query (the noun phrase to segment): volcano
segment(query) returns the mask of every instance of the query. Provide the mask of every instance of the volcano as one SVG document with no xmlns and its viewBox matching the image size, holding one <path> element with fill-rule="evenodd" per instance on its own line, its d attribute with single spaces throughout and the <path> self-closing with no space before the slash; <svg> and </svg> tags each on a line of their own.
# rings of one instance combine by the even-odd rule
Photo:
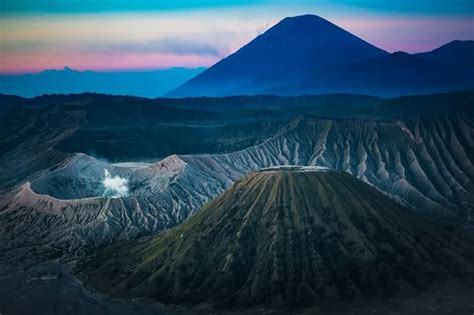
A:
<svg viewBox="0 0 474 315">
<path fill-rule="evenodd" d="M 263 306 L 271 308 L 325 305 L 367 296 L 387 297 L 402 291 L 427 288 L 437 282 L 452 278 L 472 279 L 474 275 L 474 241 L 452 227 L 433 222 L 400 205 L 371 186 L 349 174 L 315 167 L 278 167 L 254 172 L 244 177 L 182 224 L 157 236 L 104 249 L 95 256 L 77 267 L 78 274 L 89 284 L 114 296 L 129 298 L 150 298 L 164 303 L 181 304 L 202 304 L 220 307 L 244 307 Z"/>
<path fill-rule="evenodd" d="M 390 97 L 414 94 L 430 94 L 474 87 L 474 76 L 471 70 L 474 66 L 473 51 L 473 41 L 453 41 L 432 51 L 413 55 L 403 52 L 389 53 L 363 40 L 330 22 L 316 15 L 303 15 L 284 19 L 233 54 L 217 63 L 208 69 L 167 94 L 171 97 L 249 95 L 263 94 L 272 95 L 312 95 L 334 93 L 346 93 Z"/>
<path fill-rule="evenodd" d="M 303 15 L 284 19 L 263 34 L 259 36 L 232 55 L 224 59 L 178 88 L 168 95 L 175 97 L 192 96 L 216 96 L 246 94 L 256 94 L 283 86 L 287 87 L 302 84 L 301 80 L 310 75 L 312 71 L 334 65 L 345 64 L 380 57 L 388 54 L 387 52 L 374 46 L 355 36 L 324 19 L 315 15 Z"/>
</svg>

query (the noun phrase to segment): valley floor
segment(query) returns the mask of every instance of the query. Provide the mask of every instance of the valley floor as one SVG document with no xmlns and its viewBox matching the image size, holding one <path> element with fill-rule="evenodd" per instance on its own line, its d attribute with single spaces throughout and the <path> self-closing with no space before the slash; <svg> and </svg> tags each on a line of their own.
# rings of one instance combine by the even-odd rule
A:
<svg viewBox="0 0 474 315">
<path fill-rule="evenodd" d="M 85 288 L 70 272 L 68 265 L 61 262 L 49 262 L 30 269 L 28 271 L 0 276 L 0 314 L 5 315 L 23 314 L 21 315 L 38 314 L 50 315 L 69 314 L 73 315 L 84 314 L 102 314 L 131 315 L 137 314 L 146 315 L 150 314 L 161 315 L 207 314 L 211 312 L 203 310 L 194 310 L 178 308 L 168 308 L 158 304 L 143 304 L 110 299 L 105 296 L 94 293 Z M 418 315 L 431 314 L 439 314 L 462 315 L 474 313 L 474 288 L 470 288 L 458 283 L 448 283 L 433 290 L 418 294 L 414 293 L 411 298 L 408 293 L 406 297 L 383 300 L 378 299 L 339 304 L 328 308 L 314 309 L 290 313 L 309 314 L 351 314 L 355 315 L 370 314 L 414 314 Z M 283 311 L 270 311 L 255 310 L 242 312 L 237 311 L 213 314 L 287 314 Z"/>
<path fill-rule="evenodd" d="M 22 314 L 26 315 L 31 314 L 69 314 L 73 315 L 82 314 L 95 314 L 99 315 L 106 314 L 126 315 L 139 314 L 156 314 L 160 315 L 189 314 L 189 312 L 168 310 L 159 305 L 153 305 L 126 303 L 116 300 L 112 300 L 92 293 L 83 287 L 79 281 L 70 273 L 67 265 L 60 262 L 49 262 L 30 269 L 26 272 L 19 272 L 12 274 L 0 276 L 0 314 L 7 315 Z M 49 277 L 53 279 L 40 279 Z"/>
</svg>

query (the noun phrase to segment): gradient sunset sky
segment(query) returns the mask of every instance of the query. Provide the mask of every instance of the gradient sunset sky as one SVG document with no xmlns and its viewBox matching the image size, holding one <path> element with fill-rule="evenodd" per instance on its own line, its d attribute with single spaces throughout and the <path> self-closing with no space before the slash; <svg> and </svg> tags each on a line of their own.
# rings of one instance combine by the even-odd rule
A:
<svg viewBox="0 0 474 315">
<path fill-rule="evenodd" d="M 176 0 L 172 1 L 146 0 L 0 0 L 0 73 L 26 73 L 67 66 L 75 69 L 106 71 L 157 69 L 179 66 L 184 67 L 209 66 L 231 53 L 285 17 L 304 14 L 316 14 L 323 17 L 377 46 L 391 52 L 396 51 L 418 52 L 431 50 L 454 39 L 474 39 L 474 0 L 364 0 L 360 1 L 344 0 L 295 0 L 291 1 L 275 0 L 236 0 L 220 1 Z"/>
</svg>

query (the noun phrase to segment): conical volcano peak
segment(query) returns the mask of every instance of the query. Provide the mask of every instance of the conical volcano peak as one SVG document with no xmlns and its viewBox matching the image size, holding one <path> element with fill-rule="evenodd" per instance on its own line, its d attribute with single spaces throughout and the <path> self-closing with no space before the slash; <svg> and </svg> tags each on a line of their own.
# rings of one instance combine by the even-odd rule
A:
<svg viewBox="0 0 474 315">
<path fill-rule="evenodd" d="M 284 29 L 284 28 L 293 30 L 294 31 L 308 32 L 327 31 L 332 29 L 334 30 L 338 29 L 345 32 L 344 30 L 336 25 L 325 19 L 317 15 L 309 14 L 304 15 L 290 17 L 287 17 L 283 19 L 268 31 L 274 31 Z"/>
<path fill-rule="evenodd" d="M 265 173 L 286 172 L 327 172 L 334 171 L 332 172 L 337 172 L 339 171 L 328 169 L 330 168 L 319 166 L 309 166 L 289 165 L 280 165 L 282 166 L 277 166 L 265 168 L 259 170 L 254 173 Z"/>
<path fill-rule="evenodd" d="M 278 307 L 304 307 L 350 300 L 357 296 L 386 296 L 397 292 L 398 287 L 425 288 L 443 277 L 468 278 L 474 275 L 474 243 L 458 233 L 432 223 L 401 206 L 378 191 L 349 174 L 341 172 L 282 168 L 251 173 L 235 183 L 232 187 L 205 206 L 180 226 L 153 238 L 108 249 L 98 255 L 91 261 L 80 267 L 79 271 L 87 282 L 113 295 L 131 298 L 152 298 L 164 303 L 251 307 L 255 306 Z"/>
<path fill-rule="evenodd" d="M 219 62 L 172 92 L 170 96 L 181 96 L 253 94 L 267 88 L 271 89 L 284 81 L 286 85 L 299 85 L 302 79 L 307 78 L 312 71 L 334 65 L 342 64 L 375 58 L 388 54 L 387 52 L 372 45 L 324 19 L 314 15 L 304 15 L 284 19 L 256 38 L 233 54 Z"/>
<path fill-rule="evenodd" d="M 471 88 L 473 84 L 473 77 L 470 71 L 474 61 L 474 41 L 454 41 L 430 52 L 402 56 L 398 53 L 392 55 L 331 22 L 319 16 L 308 14 L 285 18 L 260 35 L 233 54 L 223 59 L 197 76 L 167 94 L 172 97 L 199 96 L 220 96 L 265 94 L 280 95 L 302 95 L 336 93 L 364 94 L 378 96 L 396 96 Z"/>
<path fill-rule="evenodd" d="M 317 15 L 310 14 L 307 14 L 303 15 L 287 17 L 286 17 L 276 24 L 275 27 L 282 26 L 286 25 L 286 26 L 290 25 L 305 26 L 313 26 L 330 25 L 334 25 L 334 24 L 323 18 Z"/>
<path fill-rule="evenodd" d="M 317 22 L 323 22 L 330 23 L 329 21 L 317 15 L 313 14 L 301 14 L 303 15 L 292 16 L 286 17 L 281 20 L 281 22 L 286 22 L 284 21 L 293 22 L 298 21 Z"/>
</svg>

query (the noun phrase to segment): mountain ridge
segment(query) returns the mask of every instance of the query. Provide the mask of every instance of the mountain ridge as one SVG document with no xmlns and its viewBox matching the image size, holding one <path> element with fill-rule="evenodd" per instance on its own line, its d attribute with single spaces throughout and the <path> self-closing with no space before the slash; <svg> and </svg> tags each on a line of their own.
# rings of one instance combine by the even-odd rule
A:
<svg viewBox="0 0 474 315">
<path fill-rule="evenodd" d="M 90 70 L 80 71 L 66 66 L 61 69 L 46 69 L 38 73 L 18 74 L 0 74 L 0 93 L 9 94 L 13 94 L 26 97 L 33 97 L 45 94 L 61 94 L 90 92 L 105 93 L 119 95 L 133 95 L 139 97 L 144 97 L 153 98 L 161 96 L 166 92 L 203 71 L 205 68 L 195 68 L 191 69 L 178 67 L 158 70 L 148 70 L 94 71 Z"/>
<path fill-rule="evenodd" d="M 223 59 L 200 74 L 165 95 L 169 97 L 251 95 L 265 94 L 286 95 L 308 95 L 334 93 L 346 93 L 390 97 L 412 94 L 430 94 L 474 87 L 474 57 L 474 41 L 463 41 L 455 40 L 429 52 L 413 54 L 398 52 L 391 54 L 368 43 L 326 20 L 315 15 L 304 15 L 284 19 L 228 57 Z"/>
<path fill-rule="evenodd" d="M 251 85 L 253 81 L 263 77 L 269 76 L 278 71 L 283 71 L 287 76 L 296 71 L 304 71 L 308 68 L 319 68 L 331 64 L 336 64 L 365 59 L 388 54 L 384 51 L 370 44 L 330 22 L 316 15 L 301 15 L 303 16 L 288 17 L 282 20 L 264 33 L 260 35 L 233 54 L 220 61 L 206 71 L 185 83 L 184 86 L 194 84 L 209 78 L 213 79 L 212 85 L 221 86 L 230 91 L 241 85 Z M 237 81 L 243 78 L 241 83 L 230 82 L 226 87 L 226 77 L 230 72 Z M 177 96 L 181 87 L 180 87 L 168 94 Z M 252 79 L 247 78 L 247 72 L 255 72 Z M 345 54 L 342 48 L 351 50 L 351 55 Z M 211 88 L 207 86 L 197 86 L 196 89 Z M 308 62 L 309 56 L 313 62 Z M 329 45 L 332 49 L 328 50 Z"/>
<path fill-rule="evenodd" d="M 5 140 L 0 145 L 0 225 L 1 247 L 6 253 L 0 262 L 0 267 L 12 268 L 21 264 L 36 264 L 42 253 L 54 250 L 70 257 L 82 254 L 111 243 L 154 233 L 176 225 L 247 173 L 262 168 L 288 164 L 323 166 L 350 173 L 382 190 L 395 200 L 409 205 L 428 217 L 440 216 L 440 220 L 458 221 L 472 227 L 474 215 L 473 156 L 472 136 L 473 90 L 429 96 L 414 96 L 385 100 L 356 96 L 272 97 L 237 97 L 213 99 L 150 100 L 130 97 L 95 95 L 46 96 L 25 101 L 28 106 L 20 111 L 1 118 L 0 131 Z M 111 175 L 129 178 L 129 197 L 106 200 L 102 192 L 88 187 L 101 187 L 105 167 Z M 163 169 L 176 159 L 169 158 L 158 163 L 159 157 L 183 147 L 183 151 L 177 157 L 187 165 L 177 177 Z M 98 196 L 93 203 L 90 199 L 48 201 L 20 188 L 27 181 L 31 182 L 31 190 L 61 199 Z M 167 131 L 166 126 L 173 122 L 176 111 L 186 119 L 187 128 Z M 147 168 L 131 169 L 134 165 L 113 165 L 113 162 L 146 161 L 156 163 Z M 182 139 L 182 135 L 193 135 L 190 142 L 174 142 L 172 147 L 163 147 L 159 139 Z M 83 152 L 100 159 L 96 162 L 91 158 L 74 159 L 74 152 Z M 118 129 L 130 137 L 110 138 L 111 132 Z M 143 128 L 150 120 L 157 126 L 159 137 L 155 137 L 153 128 Z M 205 134 L 214 146 L 195 146 L 203 141 Z M 224 127 L 213 130 L 220 136 L 215 138 L 208 127 L 216 125 Z M 35 244 L 34 251 L 20 244 Z M 136 184 L 145 185 L 141 191 Z M 140 133 L 133 131 L 139 125 Z M 128 113 L 125 125 L 124 113 Z M 60 215 L 53 214 L 59 208 Z"/>
</svg>

